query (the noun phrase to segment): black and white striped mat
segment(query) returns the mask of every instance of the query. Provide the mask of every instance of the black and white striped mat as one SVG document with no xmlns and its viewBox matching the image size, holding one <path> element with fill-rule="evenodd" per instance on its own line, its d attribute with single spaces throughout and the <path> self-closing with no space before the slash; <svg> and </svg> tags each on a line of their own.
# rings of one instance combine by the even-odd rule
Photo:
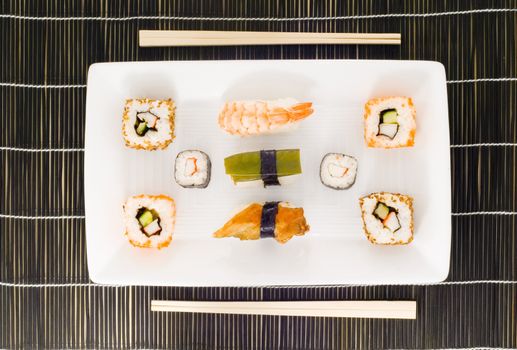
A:
<svg viewBox="0 0 517 350">
<path fill-rule="evenodd" d="M 0 348 L 118 348 L 231 349 L 448 348 L 517 347 L 517 4 L 514 0 L 490 1 L 451 1 L 291 0 L 161 1 L 55 0 L 39 1 L 5 0 L 0 3 Z M 453 226 L 451 269 L 447 282 L 429 285 L 377 286 L 326 286 L 251 288 L 183 288 L 99 286 L 89 283 L 85 250 L 83 161 L 86 76 L 89 64 L 106 61 L 231 59 L 313 59 L 350 58 L 438 60 L 446 66 L 450 118 Z M 271 300 L 416 299 L 419 303 L 417 321 L 150 313 L 150 300 L 154 298 L 197 300 Z M 282 46 L 179 48 L 137 48 L 137 29 L 166 29 L 350 32 L 401 32 L 402 46 Z"/>
</svg>

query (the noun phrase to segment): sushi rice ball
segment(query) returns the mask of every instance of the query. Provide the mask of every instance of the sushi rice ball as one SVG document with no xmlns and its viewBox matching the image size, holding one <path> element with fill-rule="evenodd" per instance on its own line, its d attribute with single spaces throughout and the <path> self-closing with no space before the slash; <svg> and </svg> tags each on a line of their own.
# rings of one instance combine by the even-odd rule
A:
<svg viewBox="0 0 517 350">
<path fill-rule="evenodd" d="M 320 166 L 320 181 L 326 186 L 333 189 L 341 190 L 350 188 L 355 182 L 358 166 L 357 160 L 353 157 L 344 154 L 334 153 L 329 153 L 324 156 Z"/>
<path fill-rule="evenodd" d="M 168 246 L 171 241 L 174 227 L 176 210 L 174 200 L 166 195 L 147 195 L 146 194 L 129 197 L 124 205 L 124 219 L 126 230 L 125 234 L 131 244 L 136 247 L 147 248 L 163 248 Z"/>
<path fill-rule="evenodd" d="M 175 161 L 175 181 L 181 186 L 185 188 L 206 188 L 210 182 L 211 170 L 211 162 L 209 156 L 204 152 L 197 150 L 185 150 L 178 154 Z"/>
<path fill-rule="evenodd" d="M 413 239 L 413 209 L 412 205 L 413 199 L 406 195 L 391 193 L 382 192 L 378 193 L 373 193 L 360 199 L 360 205 L 362 213 L 363 225 L 364 230 L 367 237 L 370 242 L 376 244 L 390 245 L 409 244 Z"/>
<path fill-rule="evenodd" d="M 175 106 L 171 99 L 165 100 L 145 99 L 127 99 L 123 114 L 123 135 L 126 146 L 136 149 L 151 150 L 164 149 L 173 141 L 174 135 L 174 128 Z"/>
<path fill-rule="evenodd" d="M 365 140 L 368 147 L 385 148 L 409 147 L 414 145 L 414 141 L 416 126 L 416 110 L 410 97 L 385 97 L 383 98 L 375 98 L 368 101 L 365 106 L 364 120 Z"/>
</svg>

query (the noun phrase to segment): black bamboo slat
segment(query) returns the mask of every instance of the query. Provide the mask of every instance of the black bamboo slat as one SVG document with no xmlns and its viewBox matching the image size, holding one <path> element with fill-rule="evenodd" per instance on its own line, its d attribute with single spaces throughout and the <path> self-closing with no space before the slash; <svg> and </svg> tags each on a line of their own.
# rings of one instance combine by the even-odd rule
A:
<svg viewBox="0 0 517 350">
<path fill-rule="evenodd" d="M 435 0 L 375 1 L 371 0 L 281 1 L 102 0 L 79 2 L 74 0 L 18 1 L 0 1 L 0 260 L 0 348 L 107 348 L 284 349 L 474 348 L 489 347 L 517 348 L 517 135 L 517 5 L 514 0 L 457 1 Z M 85 106 L 87 70 L 91 63 L 109 61 L 271 59 L 405 59 L 442 61 L 447 71 L 451 146 L 452 198 L 452 239 L 450 275 L 444 284 L 416 286 L 326 286 L 223 288 L 107 287 L 90 285 L 86 263 L 83 178 Z M 418 301 L 417 321 L 151 313 L 149 306 L 152 298 L 196 300 L 271 300 L 414 299 Z M 338 46 L 334 45 L 178 48 L 137 48 L 137 29 L 179 29 L 336 32 L 342 31 L 401 32 L 402 46 Z M 474 146 L 480 143 L 513 145 Z"/>
</svg>

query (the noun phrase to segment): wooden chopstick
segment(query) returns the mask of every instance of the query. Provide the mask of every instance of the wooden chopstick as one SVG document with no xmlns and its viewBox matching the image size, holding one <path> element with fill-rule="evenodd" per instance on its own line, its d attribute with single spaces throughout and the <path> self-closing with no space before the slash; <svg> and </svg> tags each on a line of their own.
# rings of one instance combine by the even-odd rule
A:
<svg viewBox="0 0 517 350">
<path fill-rule="evenodd" d="M 315 33 L 293 32 L 245 32 L 223 31 L 178 31 L 156 30 L 139 30 L 139 46 L 144 47 L 171 46 L 212 46 L 253 45 L 308 44 L 353 44 L 368 45 L 375 44 L 400 45 L 401 41 L 401 37 L 400 33 Z"/>
<path fill-rule="evenodd" d="M 260 302 L 239 302 L 225 301 L 221 302 L 205 301 L 183 301 L 151 300 L 151 311 L 168 312 L 206 313 L 227 314 L 269 315 L 284 316 L 340 317 L 371 318 L 408 319 L 416 319 L 416 301 L 316 301 Z"/>
</svg>

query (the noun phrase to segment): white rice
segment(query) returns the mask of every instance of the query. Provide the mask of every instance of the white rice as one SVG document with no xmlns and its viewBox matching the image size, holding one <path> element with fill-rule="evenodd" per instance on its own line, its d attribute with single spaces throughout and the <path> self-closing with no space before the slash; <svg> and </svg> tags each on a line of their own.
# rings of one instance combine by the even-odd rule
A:
<svg viewBox="0 0 517 350">
<path fill-rule="evenodd" d="M 413 239 L 413 219 L 412 198 L 406 195 L 387 193 L 383 192 L 381 193 L 373 193 L 360 199 L 364 229 L 368 239 L 373 243 L 378 244 L 385 244 L 389 245 L 410 243 Z M 373 214 L 378 202 L 382 202 L 388 206 L 397 210 L 399 221 L 401 228 L 394 232 L 384 226 L 380 220 L 376 217 Z"/>
<path fill-rule="evenodd" d="M 365 139 L 368 146 L 373 147 L 391 148 L 412 146 L 414 142 L 414 135 L 416 127 L 416 112 L 411 98 L 405 97 L 387 97 L 371 99 L 365 104 Z M 379 135 L 380 112 L 388 109 L 396 109 L 398 115 L 397 120 L 398 126 L 398 131 L 393 139 L 383 135 Z"/>
<path fill-rule="evenodd" d="M 320 166 L 320 180 L 324 185 L 333 189 L 346 189 L 351 187 L 355 182 L 357 172 L 358 164 L 357 160 L 353 157 L 344 154 L 334 153 L 325 154 Z"/>
<path fill-rule="evenodd" d="M 181 152 L 177 155 L 175 163 L 175 180 L 180 186 L 188 188 L 206 188 L 210 180 L 211 164 L 208 155 L 201 151 L 195 150 L 188 150 Z M 195 164 L 196 170 L 193 169 L 193 159 L 195 159 Z"/>
<path fill-rule="evenodd" d="M 264 187 L 264 183 L 262 179 L 258 180 L 246 181 L 239 181 L 234 183 L 236 187 L 243 188 L 249 188 Z M 298 178 L 302 175 L 300 174 L 293 174 L 295 175 L 283 176 L 278 176 L 278 181 L 281 187 L 282 186 L 283 186 L 291 184 L 295 182 L 297 178 Z M 276 186 L 267 186 L 270 187 L 278 187 Z"/>
<path fill-rule="evenodd" d="M 172 141 L 174 137 L 174 112 L 175 108 L 174 103 L 170 100 L 134 99 L 128 99 L 125 106 L 123 118 L 123 135 L 127 146 L 132 148 L 149 150 L 162 149 L 168 146 Z M 155 127 L 158 130 L 149 130 L 142 136 L 138 135 L 135 129 L 135 125 L 138 112 L 150 112 L 159 118 Z"/>
<path fill-rule="evenodd" d="M 172 198 L 162 195 L 157 196 L 149 195 L 139 195 L 137 196 L 129 197 L 124 206 L 124 219 L 126 230 L 125 235 L 134 246 L 141 247 L 158 248 L 167 247 L 172 239 L 175 222 L 175 214 L 176 212 L 174 200 Z M 137 218 L 138 210 L 143 207 L 157 212 L 160 219 L 160 225 L 162 230 L 158 235 L 154 235 L 149 237 L 141 231 L 141 227 Z"/>
</svg>

